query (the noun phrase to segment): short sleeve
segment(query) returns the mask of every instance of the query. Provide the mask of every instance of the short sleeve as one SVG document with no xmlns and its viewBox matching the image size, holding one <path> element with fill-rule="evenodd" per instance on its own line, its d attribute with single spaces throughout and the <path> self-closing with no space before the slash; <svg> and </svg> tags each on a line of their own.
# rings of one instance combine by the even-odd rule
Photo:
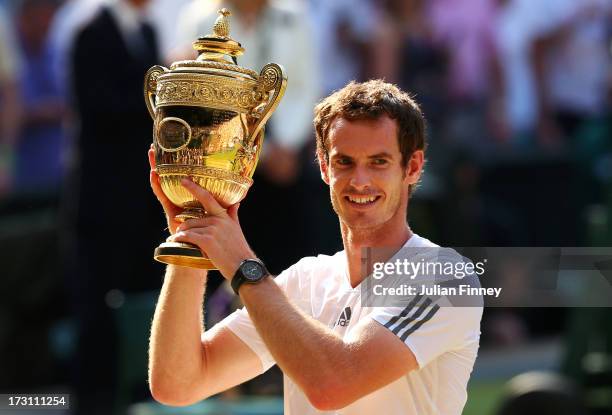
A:
<svg viewBox="0 0 612 415">
<path fill-rule="evenodd" d="M 257 355 L 261 362 L 263 371 L 266 371 L 274 365 L 275 361 L 264 342 L 257 332 L 253 324 L 245 307 L 244 307 L 234 312 L 218 324 L 227 327 Z"/>
<path fill-rule="evenodd" d="M 371 318 L 387 328 L 404 342 L 411 350 L 421 368 L 446 352 L 463 348 L 473 342 L 478 342 L 480 335 L 480 323 L 482 315 L 482 307 L 454 307 L 448 304 L 441 305 L 430 298 L 419 295 L 414 297 L 410 303 L 404 308 L 398 307 L 379 307 L 371 314 Z"/>
<path fill-rule="evenodd" d="M 248 313 L 246 306 L 232 313 L 218 324 L 229 329 L 247 345 L 259 358 L 264 372 L 270 368 L 276 363 L 260 335 L 258 333 Z M 288 282 L 296 272 L 294 265 L 277 276 L 274 280 L 289 297 L 291 295 L 287 291 Z"/>
</svg>

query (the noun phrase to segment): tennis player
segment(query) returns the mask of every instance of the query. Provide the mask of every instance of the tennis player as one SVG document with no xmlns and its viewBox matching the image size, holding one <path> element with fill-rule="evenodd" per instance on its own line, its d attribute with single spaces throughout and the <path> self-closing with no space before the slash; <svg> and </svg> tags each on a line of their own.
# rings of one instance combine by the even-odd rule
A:
<svg viewBox="0 0 612 415">
<path fill-rule="evenodd" d="M 344 249 L 332 256 L 305 257 L 274 278 L 248 245 L 238 221 L 238 203 L 224 210 L 208 192 L 187 179 L 182 183 L 202 204 L 211 216 L 179 224 L 173 217 L 181 211 L 164 196 L 153 168 L 155 163 L 150 151 L 152 188 L 169 217 L 170 240 L 195 243 L 214 262 L 246 306 L 211 328 L 203 327 L 203 300 L 207 276 L 205 271 L 169 265 L 151 328 L 149 382 L 154 399 L 165 404 L 179 406 L 191 404 L 251 379 L 277 363 L 284 373 L 284 414 L 299 415 L 330 411 L 335 414 L 460 415 L 467 398 L 466 387 L 478 352 L 482 307 L 443 307 L 427 296 L 415 295 L 406 307 L 367 307 L 362 304 L 360 285 L 369 275 L 362 270 L 362 248 L 438 247 L 432 242 L 412 232 L 406 220 L 410 197 L 422 174 L 426 144 L 425 121 L 418 105 L 404 92 L 381 80 L 353 83 L 327 97 L 316 107 L 314 123 L 317 137 L 317 154 L 323 181 L 329 186 L 331 202 L 338 216 Z M 270 203 L 270 209 L 282 209 L 282 205 Z M 390 258 L 370 258 L 376 263 Z"/>
</svg>

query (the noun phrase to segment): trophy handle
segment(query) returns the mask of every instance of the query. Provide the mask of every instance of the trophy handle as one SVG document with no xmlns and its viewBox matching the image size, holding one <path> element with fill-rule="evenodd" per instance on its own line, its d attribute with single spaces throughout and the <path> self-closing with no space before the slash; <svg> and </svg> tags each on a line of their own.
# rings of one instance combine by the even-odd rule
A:
<svg viewBox="0 0 612 415">
<path fill-rule="evenodd" d="M 148 70 L 145 75 L 144 82 L 144 97 L 147 108 L 152 118 L 155 119 L 156 115 L 155 99 L 157 86 L 157 80 L 159 76 L 168 71 L 168 69 L 164 67 L 159 65 L 155 65 Z"/>
<path fill-rule="evenodd" d="M 268 63 L 261 70 L 257 83 L 257 91 L 268 95 L 270 91 L 274 91 L 271 97 L 268 101 L 255 108 L 252 115 L 257 119 L 251 137 L 256 138 L 278 105 L 285 91 L 287 84 L 287 76 L 282 66 L 274 63 Z"/>
</svg>

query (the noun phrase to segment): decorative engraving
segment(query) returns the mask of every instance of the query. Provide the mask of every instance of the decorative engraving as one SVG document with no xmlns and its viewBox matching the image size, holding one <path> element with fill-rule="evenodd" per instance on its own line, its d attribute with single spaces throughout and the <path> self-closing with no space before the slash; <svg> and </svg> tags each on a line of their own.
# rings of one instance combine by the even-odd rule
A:
<svg viewBox="0 0 612 415">
<path fill-rule="evenodd" d="M 215 79 L 211 77 L 197 79 L 185 79 L 185 77 L 174 79 L 167 76 L 157 81 L 157 106 L 174 105 L 190 105 L 228 110 L 243 113 L 247 113 L 260 104 L 264 94 L 254 88 L 255 82 L 227 80 L 222 78 Z"/>
<path fill-rule="evenodd" d="M 225 170 L 217 169 L 213 167 L 194 166 L 171 164 L 162 164 L 156 167 L 157 173 L 161 176 L 172 174 L 180 174 L 184 176 L 207 176 L 222 180 L 230 180 L 239 184 L 249 186 L 253 183 L 252 179 Z"/>
<path fill-rule="evenodd" d="M 207 190 L 223 205 L 228 206 L 241 200 L 246 194 L 252 184 L 252 180 L 226 170 L 210 167 L 179 165 L 159 165 L 156 169 L 160 177 L 160 183 L 164 192 L 174 204 L 187 208 L 201 208 L 200 202 L 181 184 L 182 178 L 189 176 L 196 183 Z"/>
<path fill-rule="evenodd" d="M 148 80 L 148 90 L 151 91 L 156 91 L 157 87 L 157 81 L 159 77 L 163 72 L 158 70 L 157 70 L 150 72 Z"/>
<path fill-rule="evenodd" d="M 282 76 L 282 70 L 276 65 L 268 65 L 263 68 L 262 72 L 260 75 L 260 85 L 263 90 L 268 91 L 272 90 L 278 87 L 279 81 Z"/>
<path fill-rule="evenodd" d="M 257 137 L 263 127 L 278 105 L 286 89 L 287 79 L 283 69 L 280 65 L 273 63 L 269 63 L 262 68 L 257 84 L 257 88 L 262 94 L 264 98 L 264 103 L 254 108 L 250 115 L 257 120 L 251 134 L 252 137 Z M 270 93 L 273 95 L 269 98 Z"/>
<path fill-rule="evenodd" d="M 157 65 L 152 67 L 146 72 L 144 82 L 144 95 L 145 103 L 150 114 L 152 118 L 155 118 L 156 110 L 155 96 L 158 84 L 158 80 L 160 76 L 168 71 L 165 67 Z"/>
<path fill-rule="evenodd" d="M 190 177 L 199 176 L 204 176 L 224 181 L 230 181 L 240 185 L 250 187 L 253 182 L 250 178 L 239 175 L 226 170 L 201 166 L 189 165 L 160 165 L 155 168 L 160 177 L 170 175 L 180 175 L 181 177 L 192 176 Z"/>
</svg>

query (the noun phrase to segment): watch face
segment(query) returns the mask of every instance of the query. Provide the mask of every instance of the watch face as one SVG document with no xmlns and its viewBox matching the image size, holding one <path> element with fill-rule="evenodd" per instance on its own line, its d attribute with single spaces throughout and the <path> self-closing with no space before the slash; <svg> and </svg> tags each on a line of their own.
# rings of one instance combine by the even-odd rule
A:
<svg viewBox="0 0 612 415">
<path fill-rule="evenodd" d="M 251 281 L 255 281 L 263 277 L 264 271 L 263 267 L 258 262 L 252 261 L 248 261 L 242 265 L 241 269 L 242 273 L 246 279 Z"/>
</svg>

